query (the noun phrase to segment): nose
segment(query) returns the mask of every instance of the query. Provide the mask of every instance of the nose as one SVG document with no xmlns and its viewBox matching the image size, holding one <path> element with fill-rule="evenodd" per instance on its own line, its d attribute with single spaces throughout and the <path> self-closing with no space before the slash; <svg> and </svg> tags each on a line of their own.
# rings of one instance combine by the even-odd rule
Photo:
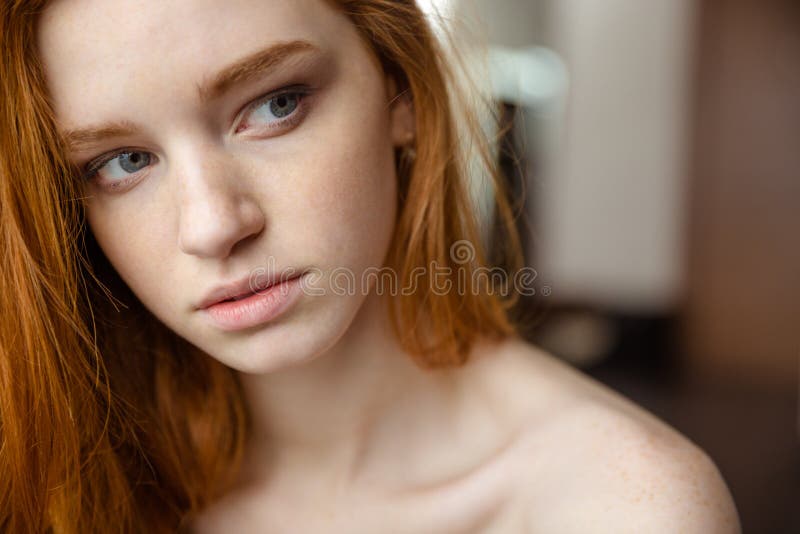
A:
<svg viewBox="0 0 800 534">
<path fill-rule="evenodd" d="M 177 181 L 179 214 L 178 245 L 184 253 L 204 258 L 223 258 L 228 256 L 237 244 L 260 233 L 264 229 L 265 217 L 257 201 L 247 189 L 236 165 L 222 158 L 214 157 L 211 151 L 205 150 L 202 155 L 188 158 L 188 162 L 181 166 L 180 175 Z"/>
</svg>

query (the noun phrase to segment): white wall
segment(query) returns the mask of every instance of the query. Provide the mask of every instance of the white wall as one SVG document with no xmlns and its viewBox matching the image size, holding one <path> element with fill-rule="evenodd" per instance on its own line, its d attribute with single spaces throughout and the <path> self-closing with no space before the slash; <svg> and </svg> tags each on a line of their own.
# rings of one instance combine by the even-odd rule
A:
<svg viewBox="0 0 800 534">
<path fill-rule="evenodd" d="M 682 295 L 684 235 L 684 194 L 687 164 L 690 58 L 693 20 L 691 0 L 455 0 L 457 14 L 476 13 L 485 22 L 490 42 L 506 45 L 547 44 L 559 53 L 569 69 L 570 85 L 558 145 L 547 147 L 544 175 L 531 185 L 536 201 L 532 218 L 538 226 L 536 249 L 540 282 L 552 286 L 553 298 L 597 304 L 632 311 L 659 311 L 670 307 Z M 527 129 L 534 131 L 542 125 L 531 123 Z"/>
</svg>

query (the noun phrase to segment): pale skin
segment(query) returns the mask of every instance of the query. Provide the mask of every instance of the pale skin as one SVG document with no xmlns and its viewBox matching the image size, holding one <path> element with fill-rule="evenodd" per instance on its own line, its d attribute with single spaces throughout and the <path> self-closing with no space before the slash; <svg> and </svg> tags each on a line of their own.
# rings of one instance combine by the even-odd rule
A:
<svg viewBox="0 0 800 534">
<path fill-rule="evenodd" d="M 347 18 L 321 0 L 199 0 L 55 0 L 45 12 L 39 30 L 39 45 L 59 126 L 64 133 L 124 120 L 135 130 L 75 145 L 69 156 L 80 167 L 118 149 L 136 150 L 138 160 L 110 159 L 87 184 L 87 219 L 103 250 L 121 276 L 151 312 L 181 336 L 240 373 L 255 427 L 236 488 L 190 524 L 192 532 L 448 533 L 591 532 L 737 533 L 740 529 L 732 498 L 712 461 L 691 442 L 653 416 L 551 356 L 513 337 L 501 343 L 478 342 L 465 368 L 434 372 L 418 369 L 390 332 L 382 296 L 371 294 L 304 296 L 266 328 L 229 333 L 210 326 L 194 306 L 212 286 L 241 277 L 273 258 L 278 269 L 343 267 L 356 272 L 384 264 L 396 216 L 394 150 L 414 139 L 414 109 L 396 91 Z M 220 94 L 198 91 L 227 67 L 273 44 L 299 41 L 312 44 L 255 76 L 228 84 Z M 262 97 L 287 87 L 306 91 L 280 119 Z"/>
</svg>

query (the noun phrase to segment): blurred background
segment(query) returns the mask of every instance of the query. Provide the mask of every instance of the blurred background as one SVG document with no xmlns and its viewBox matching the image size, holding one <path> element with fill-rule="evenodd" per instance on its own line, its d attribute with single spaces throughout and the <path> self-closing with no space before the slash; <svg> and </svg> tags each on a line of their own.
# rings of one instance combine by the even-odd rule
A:
<svg viewBox="0 0 800 534">
<path fill-rule="evenodd" d="M 537 296 L 526 298 L 519 310 L 529 339 L 650 410 L 694 441 L 713 458 L 733 493 L 745 533 L 800 533 L 800 211 L 800 2 L 792 0 L 418 0 L 422 8 L 440 13 L 464 46 L 489 44 L 486 84 L 501 107 L 509 130 L 503 137 L 500 157 L 520 211 L 519 226 L 526 245 L 526 262 L 538 271 Z"/>
</svg>

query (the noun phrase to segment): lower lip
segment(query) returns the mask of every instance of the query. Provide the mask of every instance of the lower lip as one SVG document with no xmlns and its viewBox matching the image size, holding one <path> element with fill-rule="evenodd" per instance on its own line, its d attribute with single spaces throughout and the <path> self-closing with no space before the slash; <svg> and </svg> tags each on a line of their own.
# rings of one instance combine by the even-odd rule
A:
<svg viewBox="0 0 800 534">
<path fill-rule="evenodd" d="M 288 309 L 298 299 L 302 292 L 300 283 L 302 276 L 269 287 L 245 299 L 218 303 L 203 310 L 209 319 L 219 328 L 226 331 L 236 331 L 254 327 L 272 321 Z"/>
</svg>

